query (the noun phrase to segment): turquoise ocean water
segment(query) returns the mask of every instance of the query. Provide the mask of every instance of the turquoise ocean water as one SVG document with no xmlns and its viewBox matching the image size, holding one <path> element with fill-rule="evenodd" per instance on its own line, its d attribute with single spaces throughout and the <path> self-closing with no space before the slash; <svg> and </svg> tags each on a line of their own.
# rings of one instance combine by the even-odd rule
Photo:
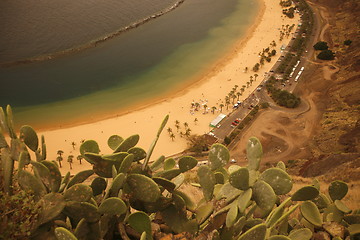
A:
<svg viewBox="0 0 360 240">
<path fill-rule="evenodd" d="M 1 93 L 0 98 L 0 105 L 12 104 L 15 115 L 15 120 L 18 125 L 29 124 L 34 126 L 64 124 L 81 119 L 91 119 L 100 114 L 113 114 L 133 104 L 148 104 L 152 98 L 167 94 L 183 84 L 187 80 L 203 72 L 229 51 L 234 44 L 246 31 L 253 22 L 258 9 L 257 0 L 186 0 L 181 6 L 172 11 L 137 28 L 124 33 L 97 46 L 77 53 L 47 61 L 0 68 Z"/>
</svg>

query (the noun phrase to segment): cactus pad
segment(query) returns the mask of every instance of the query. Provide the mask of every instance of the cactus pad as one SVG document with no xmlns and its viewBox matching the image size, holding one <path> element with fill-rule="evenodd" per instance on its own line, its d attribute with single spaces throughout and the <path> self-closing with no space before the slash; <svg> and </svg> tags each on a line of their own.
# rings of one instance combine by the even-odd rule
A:
<svg viewBox="0 0 360 240">
<path fill-rule="evenodd" d="M 134 161 L 139 161 L 143 159 L 145 159 L 146 155 L 146 151 L 143 149 L 139 147 L 134 147 L 130 148 L 127 152 L 130 154 L 133 154 L 134 156 Z"/>
<path fill-rule="evenodd" d="M 251 137 L 248 141 L 246 149 L 247 158 L 249 162 L 249 170 L 258 170 L 260 165 L 261 158 L 263 153 L 262 148 L 262 146 L 260 142 L 257 138 L 253 137 Z"/>
<path fill-rule="evenodd" d="M 158 170 L 160 167 L 161 169 L 161 167 L 165 160 L 165 156 L 160 156 L 159 158 L 150 165 L 150 169 L 154 171 Z"/>
<path fill-rule="evenodd" d="M 345 197 L 348 191 L 348 187 L 346 183 L 342 181 L 334 181 L 332 182 L 331 182 L 328 190 L 330 197 L 333 201 L 337 200 L 341 200 L 344 196 Z"/>
<path fill-rule="evenodd" d="M 213 145 L 212 146 L 209 152 L 209 163 L 211 170 L 215 170 L 219 168 L 223 167 L 228 163 L 230 158 L 230 154 L 228 150 L 224 145 L 218 143 Z"/>
<path fill-rule="evenodd" d="M 290 176 L 284 171 L 279 168 L 270 168 L 266 170 L 261 174 L 259 179 L 260 179 L 266 182 L 273 188 L 274 192 L 278 195 L 283 195 L 291 191 L 293 184 Z"/>
<path fill-rule="evenodd" d="M 312 234 L 313 235 L 311 230 L 307 228 L 300 228 L 302 229 L 297 229 L 290 232 L 289 237 L 292 240 L 310 240 L 312 238 Z"/>
<path fill-rule="evenodd" d="M 249 187 L 249 172 L 247 168 L 239 168 L 239 169 L 233 172 L 229 175 L 229 181 L 232 186 L 241 190 L 247 190 Z"/>
<path fill-rule="evenodd" d="M 312 224 L 317 227 L 321 227 L 323 222 L 319 211 L 317 207 L 314 202 L 308 201 L 306 201 L 301 204 L 300 209 L 302 215 L 306 220 Z"/>
<path fill-rule="evenodd" d="M 56 217 L 61 213 L 65 206 L 65 202 L 63 197 L 62 194 L 56 193 L 49 193 L 41 198 L 39 202 L 36 204 L 38 205 L 40 210 L 37 221 L 37 225 L 39 226 L 54 219 Z"/>
<path fill-rule="evenodd" d="M 127 208 L 126 204 L 119 198 L 115 197 L 111 197 L 109 198 L 108 198 L 102 202 L 98 209 L 98 212 L 101 214 L 116 215 L 120 215 L 126 212 Z"/>
<path fill-rule="evenodd" d="M 198 162 L 194 157 L 188 156 L 184 156 L 186 157 L 181 157 L 178 162 L 179 166 L 179 168 L 183 173 L 194 168 L 196 165 L 197 167 Z"/>
<path fill-rule="evenodd" d="M 176 177 L 180 174 L 181 174 L 181 170 L 179 169 L 169 169 L 171 170 L 167 170 L 156 173 L 155 176 L 158 177 L 166 178 L 166 179 L 170 180 Z"/>
<path fill-rule="evenodd" d="M 113 150 L 115 150 L 121 143 L 122 141 L 123 143 L 123 138 L 117 135 L 113 135 L 111 136 L 110 136 L 107 142 L 109 147 Z"/>
<path fill-rule="evenodd" d="M 94 174 L 94 171 L 92 170 L 84 170 L 86 171 L 82 171 L 76 174 L 69 182 L 67 187 L 69 188 L 75 184 L 84 182 L 85 180 L 93 174 Z"/>
<path fill-rule="evenodd" d="M 176 186 L 174 183 L 167 179 L 158 177 L 153 177 L 153 180 L 158 184 L 166 189 L 167 191 L 172 192 L 173 192 Z"/>
<path fill-rule="evenodd" d="M 253 189 L 253 198 L 257 205 L 262 209 L 266 211 L 268 211 L 272 209 L 275 204 L 276 200 L 277 199 L 274 191 L 271 186 L 267 183 L 261 180 L 259 180 L 254 184 Z"/>
<path fill-rule="evenodd" d="M 291 200 L 296 201 L 305 201 L 314 199 L 319 195 L 319 191 L 316 187 L 312 186 L 307 186 L 303 187 L 298 190 L 292 195 Z"/>
<path fill-rule="evenodd" d="M 165 160 L 164 163 L 163 169 L 165 170 L 169 170 L 174 168 L 176 164 L 176 162 L 173 158 L 169 158 Z"/>
<path fill-rule="evenodd" d="M 260 224 L 253 227 L 247 231 L 238 238 L 238 240 L 263 240 L 265 239 L 266 231 L 266 225 L 264 224 Z"/>
<path fill-rule="evenodd" d="M 76 184 L 71 187 L 67 189 L 64 193 L 64 199 L 67 201 L 72 201 L 85 202 L 90 200 L 90 199 L 93 195 L 92 188 L 87 185 L 83 184 Z"/>
<path fill-rule="evenodd" d="M 114 179 L 110 188 L 110 196 L 117 196 L 119 191 L 122 187 L 125 181 L 125 179 L 126 177 L 124 173 L 119 173 Z"/>
<path fill-rule="evenodd" d="M 123 141 L 120 144 L 114 151 L 115 152 L 126 152 L 131 148 L 135 146 L 138 142 L 140 138 L 141 137 L 137 134 L 136 134 L 127 138 Z"/>
<path fill-rule="evenodd" d="M 134 160 L 134 156 L 133 154 L 129 154 L 129 155 L 125 157 L 125 158 L 122 162 L 119 168 L 118 172 L 121 173 L 127 173 L 130 169 L 131 165 Z"/>
<path fill-rule="evenodd" d="M 213 205 L 210 201 L 209 203 L 204 204 L 200 206 L 196 209 L 196 220 L 198 224 L 201 224 L 213 213 L 214 209 Z"/>
<path fill-rule="evenodd" d="M 87 202 L 68 201 L 65 207 L 63 212 L 67 215 L 72 218 L 77 222 L 81 220 L 83 218 L 85 218 L 87 222 L 92 223 L 99 221 L 100 217 L 100 215 L 98 212 L 98 208 L 92 204 Z"/>
<path fill-rule="evenodd" d="M 204 196 L 206 200 L 206 201 L 210 201 L 212 198 L 213 193 L 216 180 L 214 174 L 208 166 L 200 166 L 197 173 L 199 180 L 200 185 L 201 185 Z"/>
<path fill-rule="evenodd" d="M 349 213 L 351 212 L 351 208 L 350 210 L 341 200 L 335 200 L 334 203 L 337 209 L 344 213 Z"/>
<path fill-rule="evenodd" d="M 107 186 L 107 183 L 105 179 L 101 177 L 98 177 L 94 179 L 91 184 L 92 191 L 94 196 L 96 196 L 103 193 L 103 190 L 104 192 Z"/>
<path fill-rule="evenodd" d="M 268 240 L 293 240 L 288 237 L 283 235 L 282 235 L 274 235 L 270 237 L 269 236 Z"/>
<path fill-rule="evenodd" d="M 126 182 L 130 188 L 134 197 L 139 200 L 145 202 L 155 202 L 160 196 L 160 190 L 157 184 L 150 178 L 146 176 L 139 174 L 131 174 L 127 176 Z"/>
<path fill-rule="evenodd" d="M 140 234 L 143 232 L 146 232 L 146 235 L 149 237 L 146 239 L 152 239 L 151 225 L 151 221 L 149 217 L 146 213 L 139 211 L 140 212 L 136 212 L 129 215 L 128 220 L 127 220 L 129 225 L 137 232 Z"/>
<path fill-rule="evenodd" d="M 239 195 L 237 203 L 239 211 L 242 213 L 244 213 L 246 208 L 247 208 L 250 202 L 252 195 L 252 190 L 250 187 L 249 189 L 243 192 Z"/>
<path fill-rule="evenodd" d="M 55 235 L 58 240 L 77 240 L 77 239 L 70 231 L 63 227 L 56 227 L 54 233 L 55 231 Z"/>
<path fill-rule="evenodd" d="M 49 178 L 50 184 L 50 190 L 53 192 L 58 192 L 59 189 L 61 184 L 61 174 L 59 169 L 56 163 L 49 161 L 44 160 L 44 161 L 40 162 L 43 164 L 47 167 L 50 173 L 50 180 Z"/>
<path fill-rule="evenodd" d="M 194 211 L 196 209 L 196 205 L 188 195 L 180 191 L 175 191 L 172 193 L 178 195 L 185 201 L 186 207 L 186 208 L 190 210 L 190 211 Z"/>
<path fill-rule="evenodd" d="M 36 177 L 27 171 L 23 170 L 19 172 L 18 177 L 18 181 L 22 189 L 26 191 L 29 190 L 33 191 L 35 196 L 39 196 L 38 197 L 46 194 L 46 189 L 42 182 Z"/>
<path fill-rule="evenodd" d="M 84 155 L 86 153 L 94 153 L 98 154 L 100 151 L 100 150 L 99 146 L 97 142 L 93 140 L 88 140 L 84 142 L 83 142 L 80 147 L 80 151 L 81 155 Z"/>
<path fill-rule="evenodd" d="M 236 203 L 237 202 L 233 202 L 231 205 L 231 206 L 226 216 L 226 227 L 228 228 L 232 227 L 237 219 L 238 215 L 238 207 Z"/>
<path fill-rule="evenodd" d="M 20 138 L 22 138 L 27 147 L 29 147 L 33 152 L 37 151 L 39 144 L 38 136 L 37 135 L 35 131 L 31 126 L 25 125 L 26 126 L 22 126 L 20 130 Z"/>
</svg>

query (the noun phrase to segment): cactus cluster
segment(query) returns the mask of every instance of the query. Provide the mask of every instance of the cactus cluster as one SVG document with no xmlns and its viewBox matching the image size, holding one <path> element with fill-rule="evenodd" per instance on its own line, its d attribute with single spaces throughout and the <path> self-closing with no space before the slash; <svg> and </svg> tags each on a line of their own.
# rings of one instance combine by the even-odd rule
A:
<svg viewBox="0 0 360 240">
<path fill-rule="evenodd" d="M 13 128 L 11 108 L 8 106 L 6 115 L 0 108 L 1 133 L 0 138 L 1 158 L 5 187 L 10 195 L 14 168 L 14 161 L 18 161 L 18 172 L 16 177 L 21 187 L 32 192 L 38 201 L 41 210 L 30 238 L 37 239 L 159 239 L 167 233 L 176 234 L 186 233 L 188 239 L 205 239 L 272 240 L 281 239 L 302 240 L 311 239 L 315 233 L 323 232 L 333 239 L 354 239 L 359 236 L 360 216 L 358 211 L 351 211 L 342 201 L 348 190 L 346 183 L 338 181 L 332 182 L 328 190 L 328 195 L 321 193 L 317 183 L 301 188 L 290 197 L 289 193 L 292 189 L 293 183 L 282 162 L 262 172 L 259 170 L 262 153 L 261 144 L 257 138 L 250 138 L 247 147 L 248 166 L 244 167 L 229 165 L 230 154 L 227 148 L 220 144 L 214 144 L 209 151 L 208 164 L 198 167 L 198 161 L 193 157 L 185 156 L 178 159 L 159 157 L 152 160 L 151 155 L 168 119 L 167 115 L 147 152 L 136 146 L 139 140 L 139 134 L 125 138 L 115 135 L 109 136 L 108 144 L 111 154 L 100 154 L 99 145 L 93 140 L 84 141 L 80 148 L 81 155 L 93 166 L 93 170 L 85 170 L 71 177 L 69 173 L 62 177 L 55 161 L 46 160 L 46 147 L 43 136 L 40 142 L 35 131 L 29 126 L 21 127 L 19 139 Z M 194 184 L 202 189 L 203 198 L 196 203 L 190 196 L 180 190 L 186 171 L 197 171 L 198 183 Z M 9 146 L 2 132 L 7 132 L 12 140 Z M 31 160 L 29 151 L 33 151 L 36 157 L 35 161 Z M 32 165 L 33 171 L 26 170 L 26 165 Z"/>
</svg>

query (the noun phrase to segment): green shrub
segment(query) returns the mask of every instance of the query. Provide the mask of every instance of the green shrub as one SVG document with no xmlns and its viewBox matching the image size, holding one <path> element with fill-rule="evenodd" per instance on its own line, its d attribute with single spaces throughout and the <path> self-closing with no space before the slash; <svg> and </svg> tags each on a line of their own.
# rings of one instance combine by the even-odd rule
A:
<svg viewBox="0 0 360 240">
<path fill-rule="evenodd" d="M 327 44 L 328 43 L 324 41 L 320 41 L 318 42 L 313 46 L 315 50 L 327 50 L 329 48 Z"/>
<path fill-rule="evenodd" d="M 322 60 L 333 60 L 335 57 L 334 53 L 330 50 L 324 50 L 320 52 L 317 57 L 318 58 Z"/>
</svg>

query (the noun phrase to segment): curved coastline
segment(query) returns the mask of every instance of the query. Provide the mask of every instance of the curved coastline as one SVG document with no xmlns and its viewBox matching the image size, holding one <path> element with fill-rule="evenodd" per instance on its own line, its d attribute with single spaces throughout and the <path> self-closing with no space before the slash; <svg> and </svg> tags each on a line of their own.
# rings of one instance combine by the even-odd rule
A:
<svg viewBox="0 0 360 240">
<path fill-rule="evenodd" d="M 60 129 L 65 129 L 106 120 L 111 119 L 141 111 L 152 106 L 171 101 L 184 95 L 194 88 L 198 88 L 212 77 L 216 76 L 226 65 L 236 57 L 237 53 L 243 49 L 248 41 L 253 37 L 254 32 L 261 22 L 266 8 L 265 5 L 264 0 L 255 0 L 258 6 L 258 10 L 251 24 L 247 27 L 245 32 L 237 39 L 235 41 L 222 56 L 206 66 L 204 70 L 193 76 L 183 81 L 177 86 L 155 96 L 151 96 L 145 101 L 135 103 L 131 103 L 125 106 L 105 111 L 102 109 L 95 114 L 93 113 L 86 115 L 82 115 L 76 118 L 74 117 L 69 122 L 55 122 L 51 121 L 48 123 L 32 124 L 32 126 L 41 131 L 50 131 Z"/>
<path fill-rule="evenodd" d="M 55 126 L 49 126 L 48 130 L 41 131 L 40 134 L 44 135 L 49 144 L 47 146 L 50 158 L 56 158 L 56 150 L 61 149 L 68 154 L 76 154 L 83 139 L 93 139 L 98 142 L 100 148 L 107 152 L 107 140 L 110 135 L 117 134 L 125 138 L 134 134 L 140 134 L 139 147 L 146 149 L 151 143 L 164 116 L 169 113 L 170 119 L 166 127 L 175 129 L 174 122 L 179 121 L 181 126 L 186 122 L 191 129 L 191 133 L 200 135 L 210 131 L 209 124 L 217 115 L 219 111 L 205 113 L 204 109 L 193 113 L 190 108 L 192 101 L 203 103 L 209 107 L 214 106 L 219 107 L 224 100 L 218 98 L 223 98 L 236 85 L 240 86 L 246 84 L 250 76 L 254 75 L 253 71 L 244 72 L 244 67 L 250 67 L 259 61 L 257 52 L 267 47 L 274 40 L 278 40 L 280 36 L 279 30 L 282 25 L 298 23 L 299 18 L 298 14 L 294 19 L 283 18 L 280 5 L 273 5 L 272 0 L 257 0 L 260 11 L 259 11 L 255 21 L 247 31 L 246 36 L 242 36 L 230 50 L 213 65 L 196 78 L 191 79 L 181 87 L 177 89 L 150 104 L 136 108 L 130 107 L 121 115 L 114 108 L 115 115 L 96 115 L 106 120 L 96 121 L 89 121 L 83 118 L 82 121 L 72 122 L 71 126 L 63 126 L 59 128 Z M 153 154 L 169 156 L 182 151 L 187 148 L 187 140 L 181 137 L 180 133 L 182 129 L 174 132 L 176 136 L 174 141 L 170 140 L 168 134 L 164 131 L 159 139 L 158 145 Z M 264 74 L 270 70 L 273 63 L 266 63 L 257 73 L 261 79 L 251 86 L 247 88 L 239 100 L 243 101 L 255 91 Z M 85 165 L 79 165 L 71 172 L 77 172 L 86 169 Z M 282 41 L 277 41 L 277 45 L 288 44 L 289 38 Z M 224 106 L 222 113 L 227 114 L 231 113 L 232 108 L 227 110 Z M 77 144 L 75 148 L 71 145 L 72 141 Z M 68 167 L 61 170 L 68 171 Z M 198 120 L 194 123 L 194 117 Z"/>
<path fill-rule="evenodd" d="M 138 27 L 152 20 L 162 16 L 174 10 L 182 4 L 186 0 L 178 0 L 177 2 L 169 7 L 138 21 L 134 22 L 129 25 L 109 34 L 105 36 L 83 44 L 70 48 L 60 51 L 55 52 L 50 54 L 42 55 L 24 59 L 8 62 L 4 62 L 0 63 L 0 67 L 7 67 L 14 66 L 22 64 L 26 64 L 44 61 L 53 59 L 76 53 L 91 48 L 95 47 L 99 44 L 118 36 L 121 34 Z"/>
</svg>

